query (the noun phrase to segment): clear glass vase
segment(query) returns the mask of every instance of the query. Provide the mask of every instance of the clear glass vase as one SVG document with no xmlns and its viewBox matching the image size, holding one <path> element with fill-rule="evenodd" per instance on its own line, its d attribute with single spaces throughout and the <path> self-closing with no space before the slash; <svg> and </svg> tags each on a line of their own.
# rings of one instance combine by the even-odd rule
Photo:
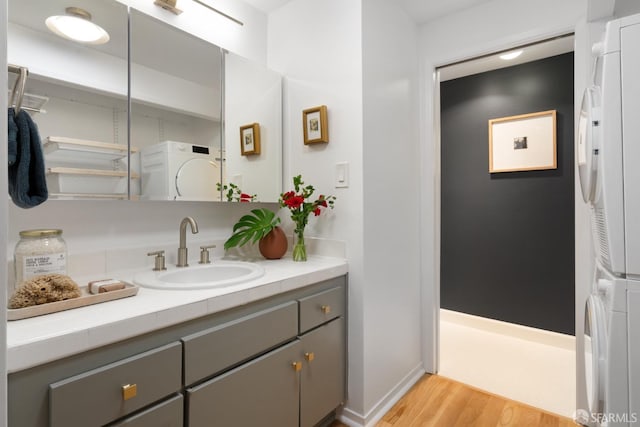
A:
<svg viewBox="0 0 640 427">
<path fill-rule="evenodd" d="M 307 261 L 307 256 L 303 233 L 299 233 L 301 234 L 297 234 L 297 238 L 295 244 L 293 248 L 293 261 Z"/>
</svg>

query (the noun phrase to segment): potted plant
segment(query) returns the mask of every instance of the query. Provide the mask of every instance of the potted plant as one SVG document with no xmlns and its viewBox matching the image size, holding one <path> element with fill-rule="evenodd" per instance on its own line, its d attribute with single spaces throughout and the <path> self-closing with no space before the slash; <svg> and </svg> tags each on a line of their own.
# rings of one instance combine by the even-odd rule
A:
<svg viewBox="0 0 640 427">
<path fill-rule="evenodd" d="M 258 242 L 258 246 L 261 254 L 268 259 L 279 259 L 286 253 L 287 247 L 287 239 L 282 229 L 278 225 L 281 219 L 270 210 L 265 208 L 251 209 L 251 213 L 242 216 L 233 228 L 233 234 L 224 242 L 224 250 L 237 246 L 241 246 L 249 242 L 254 243 Z"/>
</svg>

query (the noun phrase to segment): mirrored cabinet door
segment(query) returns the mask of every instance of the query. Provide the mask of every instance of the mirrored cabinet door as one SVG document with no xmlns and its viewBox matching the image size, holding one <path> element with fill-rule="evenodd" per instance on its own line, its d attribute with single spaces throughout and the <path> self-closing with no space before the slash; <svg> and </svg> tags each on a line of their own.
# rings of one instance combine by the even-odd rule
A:
<svg viewBox="0 0 640 427">
<path fill-rule="evenodd" d="M 276 202 L 282 190 L 282 81 L 281 75 L 263 66 L 232 53 L 227 53 L 225 61 L 225 132 L 224 149 L 225 157 L 223 178 L 226 190 L 223 194 L 223 200 L 236 201 L 238 197 L 238 191 L 253 197 L 254 201 L 267 202 Z"/>
<path fill-rule="evenodd" d="M 130 16 L 131 106 L 131 148 L 133 153 L 131 161 L 132 176 L 138 174 L 139 180 L 132 179 L 132 198 L 138 197 L 143 200 L 221 201 L 222 163 L 221 147 L 222 135 L 222 73 L 223 56 L 220 48 L 131 8 Z"/>
<path fill-rule="evenodd" d="M 58 0 L 9 0 L 7 42 L 10 69 L 8 90 L 10 102 L 16 102 L 12 90 L 19 75 L 18 68 L 29 69 L 20 106 L 36 124 L 41 140 L 45 163 L 46 183 L 50 199 L 78 199 L 91 198 L 128 199 L 127 80 L 127 8 L 118 2 L 106 0 L 82 0 L 81 8 L 69 8 L 69 3 Z M 95 41 L 75 40 L 48 26 L 46 22 L 50 17 L 79 18 L 101 26 L 107 36 Z"/>
</svg>

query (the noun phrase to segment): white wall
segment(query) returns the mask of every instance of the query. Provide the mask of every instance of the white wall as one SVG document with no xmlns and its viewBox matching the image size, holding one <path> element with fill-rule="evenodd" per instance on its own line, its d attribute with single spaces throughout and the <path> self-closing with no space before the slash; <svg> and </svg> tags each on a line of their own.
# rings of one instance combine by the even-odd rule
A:
<svg viewBox="0 0 640 427">
<path fill-rule="evenodd" d="M 421 190 L 419 155 L 419 108 L 418 27 L 406 13 L 387 0 L 363 0 L 363 118 L 364 261 L 365 279 L 364 304 L 364 372 L 365 380 L 364 407 L 368 424 L 373 421 L 374 414 L 385 406 L 385 395 L 401 387 L 402 380 L 406 377 L 415 378 L 423 373 L 421 350 L 420 274 L 421 258 L 419 237 L 420 213 L 419 195 Z"/>
<path fill-rule="evenodd" d="M 7 361 L 6 336 L 6 308 L 7 303 L 5 290 L 0 288 L 0 374 L 3 378 L 0 382 L 0 426 L 6 426 L 7 422 L 7 376 L 6 365 Z M 0 241 L 7 241 L 8 229 L 8 197 L 5 196 L 0 198 Z M 7 150 L 3 149 L 0 152 L 0 188 L 8 189 L 7 174 Z M 0 27 L 7 28 L 7 0 L 0 0 Z M 7 124 L 6 120 L 0 120 L 0 145 L 7 148 Z M 0 58 L 2 58 L 2 69 L 7 68 L 7 48 L 6 37 L 0 45 Z M 7 283 L 7 264 L 0 261 L 0 278 L 6 289 Z M 7 105 L 7 92 L 3 90 L 0 94 L 0 111 L 6 111 Z M 7 259 L 7 249 L 6 245 L 0 245 L 0 260 Z M 7 87 L 7 74 L 2 73 L 0 79 L 0 87 Z"/>
<path fill-rule="evenodd" d="M 576 78 L 576 108 L 578 108 L 587 70 L 587 62 L 584 58 L 585 35 L 579 32 L 584 31 L 584 26 L 575 27 L 586 19 L 586 1 L 576 0 L 558 2 L 547 0 L 536 2 L 505 0 L 495 0 L 421 26 L 420 42 L 422 74 L 424 78 L 424 125 L 423 130 L 425 149 L 422 159 L 425 181 L 423 202 L 424 214 L 423 242 L 434 242 L 426 251 L 423 258 L 427 266 L 425 270 L 434 272 L 433 276 L 424 278 L 425 307 L 439 306 L 437 266 L 433 262 L 439 251 L 439 243 L 434 237 L 434 231 L 438 224 L 431 206 L 439 195 L 439 178 L 436 137 L 438 129 L 435 117 L 434 88 L 431 76 L 436 67 L 558 35 L 576 31 L 576 43 L 582 44 L 576 48 L 575 74 Z M 591 257 L 585 255 L 590 243 L 588 212 L 581 200 L 579 186 L 576 186 L 576 286 L 583 286 L 589 282 L 591 274 Z M 429 343 L 436 343 L 437 327 L 431 316 L 426 316 L 425 329 L 427 344 L 424 352 L 426 370 L 436 371 L 436 354 L 432 352 Z"/>
<path fill-rule="evenodd" d="M 357 424 L 372 424 L 412 381 L 421 374 L 419 285 L 418 198 L 409 196 L 419 194 L 418 134 L 417 27 L 397 6 L 385 0 L 361 2 L 295 0 L 269 15 L 268 66 L 286 75 L 285 86 L 285 177 L 302 173 L 306 181 L 338 197 L 332 218 L 320 218 L 308 229 L 310 235 L 346 240 L 349 263 L 349 398 L 343 416 Z M 304 146 L 302 142 L 301 114 L 303 109 L 326 104 L 329 112 L 329 144 Z M 349 162 L 349 188 L 333 188 L 334 164 L 343 161 Z"/>
<path fill-rule="evenodd" d="M 349 345 L 349 406 L 361 413 L 364 405 L 363 330 L 363 306 L 365 286 L 363 271 L 363 218 L 362 133 L 361 20 L 360 2 L 293 0 L 269 16 L 268 47 L 268 67 L 285 75 L 283 105 L 284 126 L 283 131 L 285 157 L 284 162 L 285 191 L 292 189 L 292 177 L 302 173 L 305 183 L 312 184 L 320 193 L 336 195 L 337 199 L 334 211 L 326 211 L 320 217 L 311 219 L 305 235 L 333 238 L 346 241 L 349 264 L 349 319 L 348 323 Z M 329 143 L 304 146 L 303 141 L 302 110 L 324 104 L 328 107 Z M 333 186 L 334 164 L 339 161 L 349 162 L 349 187 L 337 189 Z"/>
</svg>

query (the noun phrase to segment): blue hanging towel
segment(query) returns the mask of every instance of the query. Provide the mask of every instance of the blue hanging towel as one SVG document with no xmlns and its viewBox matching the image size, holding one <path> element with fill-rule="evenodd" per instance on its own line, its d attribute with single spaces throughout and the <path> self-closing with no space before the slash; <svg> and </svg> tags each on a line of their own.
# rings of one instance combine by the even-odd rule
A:
<svg viewBox="0 0 640 427">
<path fill-rule="evenodd" d="M 17 125 L 15 121 L 15 113 L 14 108 L 9 108 L 8 111 L 8 165 L 10 166 L 14 164 L 16 160 L 17 154 L 17 149 L 18 129 Z"/>
<path fill-rule="evenodd" d="M 8 169 L 9 193 L 14 204 L 22 208 L 29 208 L 37 206 L 47 200 L 48 196 L 46 181 L 44 158 L 41 143 L 37 126 L 28 114 L 22 110 L 17 115 L 12 107 L 9 111 L 8 129 L 9 151 L 8 155 L 9 165 Z M 13 138 L 15 144 L 11 143 Z"/>
</svg>

